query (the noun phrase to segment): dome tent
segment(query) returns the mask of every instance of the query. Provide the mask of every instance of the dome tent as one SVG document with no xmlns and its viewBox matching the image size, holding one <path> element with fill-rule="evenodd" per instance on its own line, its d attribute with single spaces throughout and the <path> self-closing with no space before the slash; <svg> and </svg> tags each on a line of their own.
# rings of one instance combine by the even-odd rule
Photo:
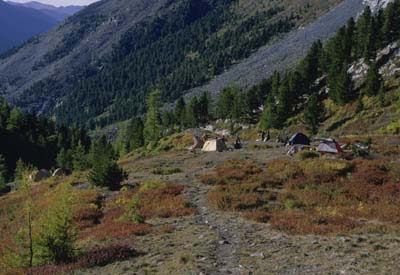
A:
<svg viewBox="0 0 400 275">
<path fill-rule="evenodd" d="M 325 154 L 323 153 L 333 154 L 337 154 L 343 152 L 343 150 L 339 144 L 334 140 L 323 140 L 317 148 L 316 150 L 320 153 Z"/>
<path fill-rule="evenodd" d="M 310 145 L 310 140 L 305 134 L 301 133 L 295 133 L 289 140 L 288 145 Z"/>
<path fill-rule="evenodd" d="M 227 147 L 225 143 L 222 139 L 214 139 L 206 141 L 202 149 L 203 152 L 213 152 L 217 151 L 219 152 L 226 151 L 227 149 Z"/>
</svg>

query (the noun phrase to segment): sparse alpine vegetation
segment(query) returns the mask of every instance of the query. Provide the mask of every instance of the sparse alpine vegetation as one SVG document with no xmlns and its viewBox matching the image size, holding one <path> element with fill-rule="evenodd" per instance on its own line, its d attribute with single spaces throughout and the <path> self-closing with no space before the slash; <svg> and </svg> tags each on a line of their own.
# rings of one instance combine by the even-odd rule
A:
<svg viewBox="0 0 400 275">
<path fill-rule="evenodd" d="M 209 203 L 219 209 L 239 212 L 246 218 L 260 222 L 269 222 L 273 228 L 293 234 L 319 234 L 324 235 L 356 233 L 389 232 L 398 230 L 399 222 L 397 218 L 399 205 L 398 194 L 400 190 L 398 182 L 399 178 L 400 166 L 392 160 L 383 158 L 375 160 L 360 160 L 352 161 L 321 159 L 299 161 L 295 160 L 279 160 L 268 163 L 265 168 L 248 161 L 229 161 L 215 168 L 215 174 L 207 174 L 200 176 L 203 183 L 215 185 L 208 193 Z"/>
</svg>

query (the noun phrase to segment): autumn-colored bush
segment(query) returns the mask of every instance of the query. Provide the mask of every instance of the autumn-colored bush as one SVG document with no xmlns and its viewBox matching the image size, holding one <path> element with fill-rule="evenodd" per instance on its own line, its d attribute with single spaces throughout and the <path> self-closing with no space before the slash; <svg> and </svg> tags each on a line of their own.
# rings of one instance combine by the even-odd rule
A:
<svg viewBox="0 0 400 275">
<path fill-rule="evenodd" d="M 156 234 L 167 234 L 171 233 L 175 230 L 175 226 L 168 224 L 166 225 L 164 225 L 158 228 L 153 232 Z"/>
<path fill-rule="evenodd" d="M 218 186 L 218 187 L 210 191 L 208 195 L 209 202 L 215 207 L 220 209 L 233 210 L 238 210 L 251 209 L 256 207 L 260 205 L 263 201 L 262 195 L 255 192 L 252 192 L 245 188 L 242 188 L 242 186 Z"/>
<path fill-rule="evenodd" d="M 68 264 L 64 265 L 48 265 L 37 267 L 26 269 L 21 269 L 20 273 L 10 273 L 12 274 L 16 274 L 43 275 L 52 275 L 67 274 L 78 268 L 79 267 L 75 264 Z"/>
<path fill-rule="evenodd" d="M 136 224 L 131 222 L 119 221 L 110 222 L 102 223 L 91 229 L 86 232 L 85 237 L 96 240 L 119 239 L 131 238 L 135 236 L 141 236 L 149 234 L 151 231 L 151 225 L 147 224 Z"/>
<path fill-rule="evenodd" d="M 75 214 L 74 212 L 74 222 L 75 224 L 78 229 L 83 229 L 92 227 L 99 223 L 100 223 L 100 219 L 104 216 L 102 212 L 99 208 L 95 207 L 86 207 L 88 208 L 83 208 L 79 209 Z"/>
<path fill-rule="evenodd" d="M 158 188 L 142 191 L 139 195 L 139 211 L 141 215 L 148 219 L 151 218 L 163 218 L 184 216 L 193 214 L 194 210 L 181 195 L 184 188 L 182 185 L 169 185 L 163 188 Z"/>
<path fill-rule="evenodd" d="M 243 216 L 247 219 L 250 220 L 257 222 L 264 223 L 268 222 L 270 219 L 271 215 L 269 212 L 261 210 L 254 210 L 252 211 L 248 211 L 244 212 Z"/>
<path fill-rule="evenodd" d="M 303 174 L 303 172 L 298 163 L 298 162 L 290 160 L 274 160 L 276 161 L 269 162 L 267 165 L 267 170 L 269 174 L 270 177 L 274 177 L 282 181 L 284 181 L 304 175 Z"/>
<path fill-rule="evenodd" d="M 135 223 L 143 223 L 145 219 L 158 218 L 179 217 L 193 214 L 195 212 L 182 195 L 185 186 L 173 184 L 157 179 L 152 179 L 143 183 L 134 191 L 130 193 L 130 198 L 124 201 L 118 209 L 124 209 L 120 216 L 121 220 L 129 221 Z"/>
<path fill-rule="evenodd" d="M 390 172 L 390 168 L 389 163 L 391 162 L 387 159 L 382 159 L 378 160 L 355 160 L 356 169 L 352 175 L 352 181 L 359 182 L 365 184 L 371 184 L 380 185 L 388 182 L 393 178 Z"/>
<path fill-rule="evenodd" d="M 301 160 L 311 159 L 318 158 L 320 157 L 318 156 L 320 156 L 318 152 L 314 151 L 306 150 L 299 152 L 299 154 L 298 154 Z"/>
<path fill-rule="evenodd" d="M 71 272 L 77 269 L 84 269 L 96 266 L 102 266 L 118 261 L 123 261 L 135 256 L 138 254 L 130 245 L 125 244 L 111 243 L 112 244 L 104 245 L 100 246 L 100 245 L 95 246 L 86 251 L 81 255 L 73 262 L 69 264 L 57 265 L 47 265 L 38 267 L 23 269 L 19 269 L 11 270 L 9 274 L 18 275 L 22 274 L 37 275 L 53 275 L 66 274 Z"/>
<path fill-rule="evenodd" d="M 312 180 L 317 183 L 321 183 L 336 180 L 340 177 L 343 177 L 350 173 L 354 170 L 354 164 L 348 161 L 341 160 L 325 159 L 311 159 L 313 160 L 308 160 L 300 162 L 300 166 L 302 170 L 305 177 Z"/>
<path fill-rule="evenodd" d="M 182 172 L 182 169 L 178 168 L 167 168 L 159 167 L 152 170 L 152 173 L 156 175 L 170 175 L 180 173 Z"/>
<path fill-rule="evenodd" d="M 138 254 L 132 247 L 128 245 L 118 244 L 111 244 L 104 246 L 96 246 L 87 251 L 77 259 L 77 266 L 80 268 L 87 268 L 95 266 L 103 266 L 113 262 L 126 260 Z"/>
<path fill-rule="evenodd" d="M 241 212 L 245 218 L 260 222 L 270 222 L 274 228 L 294 234 L 342 234 L 354 231 L 360 232 L 361 228 L 370 228 L 368 223 L 361 223 L 360 220 L 372 220 L 382 223 L 384 228 L 393 230 L 393 226 L 400 226 L 400 177 L 399 168 L 396 162 L 389 159 L 379 159 L 375 160 L 359 159 L 352 161 L 329 159 L 307 159 L 302 161 L 290 160 L 278 160 L 268 163 L 265 171 L 255 173 L 245 177 L 243 171 L 235 171 L 234 184 L 225 184 L 225 178 L 219 175 L 218 170 L 215 170 L 217 181 L 211 176 L 211 180 L 206 177 L 206 181 L 214 181 L 214 187 L 208 192 L 208 198 L 211 205 L 222 210 Z M 226 172 L 232 161 L 222 166 Z"/>
<path fill-rule="evenodd" d="M 199 176 L 199 178 L 201 181 L 203 183 L 207 185 L 215 185 L 219 183 L 221 179 L 218 177 L 216 173 L 210 173 L 206 174 L 203 174 Z"/>
<path fill-rule="evenodd" d="M 237 181 L 241 181 L 247 179 L 253 175 L 261 173 L 262 169 L 254 163 L 250 161 L 230 160 L 221 165 L 218 165 L 215 170 L 218 177 L 222 178 L 224 184 L 234 183 Z"/>
<path fill-rule="evenodd" d="M 273 228 L 295 234 L 317 234 L 321 235 L 336 234 L 340 234 L 345 233 L 353 229 L 357 226 L 357 223 L 350 218 L 332 214 L 331 215 L 312 212 L 292 211 L 285 211 L 281 212 L 272 213 L 270 222 Z"/>
</svg>

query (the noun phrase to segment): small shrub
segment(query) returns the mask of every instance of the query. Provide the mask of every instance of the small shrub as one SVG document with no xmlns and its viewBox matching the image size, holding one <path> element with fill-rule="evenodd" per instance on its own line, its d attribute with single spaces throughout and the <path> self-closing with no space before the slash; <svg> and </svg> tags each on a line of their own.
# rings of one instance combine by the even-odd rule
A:
<svg viewBox="0 0 400 275">
<path fill-rule="evenodd" d="M 140 185 L 139 192 L 144 192 L 149 190 L 158 189 L 166 188 L 168 184 L 164 181 L 156 179 L 152 179 L 145 182 Z"/>
<path fill-rule="evenodd" d="M 347 232 L 357 227 L 357 223 L 346 217 L 336 216 L 323 215 L 313 212 L 286 211 L 284 212 L 279 212 L 271 214 L 271 223 L 272 227 L 276 229 L 285 231 L 294 234 L 313 234 L 324 235 L 339 234 Z"/>
<path fill-rule="evenodd" d="M 284 181 L 304 175 L 302 170 L 299 166 L 297 162 L 289 160 L 276 160 L 276 161 L 269 162 L 267 166 L 267 170 L 271 176 L 275 177 L 280 180 Z"/>
<path fill-rule="evenodd" d="M 253 175 L 261 173 L 262 169 L 254 163 L 250 161 L 234 160 L 230 160 L 232 161 L 228 161 L 221 165 L 218 165 L 215 170 L 218 176 L 223 179 L 224 183 L 228 184 L 229 183 L 234 183 L 237 181 L 241 181 L 252 176 Z"/>
<path fill-rule="evenodd" d="M 194 213 L 194 209 L 190 207 L 183 197 L 179 196 L 183 190 L 183 186 L 179 185 L 170 185 L 169 187 L 150 190 L 145 191 L 140 194 L 140 214 L 146 218 L 163 218 L 185 216 L 190 215 Z"/>
<path fill-rule="evenodd" d="M 95 226 L 95 225 L 100 223 L 100 219 L 104 216 L 101 210 L 96 207 L 88 207 L 86 208 L 82 208 L 74 214 L 73 218 L 74 222 L 79 230 Z"/>
<path fill-rule="evenodd" d="M 77 261 L 77 265 L 81 268 L 88 268 L 96 266 L 104 266 L 108 264 L 113 263 L 117 261 L 123 261 L 128 259 L 136 255 L 138 253 L 134 249 L 127 245 L 112 244 L 105 246 L 96 246 L 92 248 L 84 254 L 79 257 Z"/>
<path fill-rule="evenodd" d="M 102 223 L 91 229 L 87 233 L 85 237 L 91 239 L 103 241 L 101 240 L 108 240 L 123 239 L 130 238 L 134 236 L 141 236 L 149 234 L 151 231 L 151 225 L 147 224 L 135 224 L 131 222 L 116 221 L 112 222 L 108 222 Z"/>
<path fill-rule="evenodd" d="M 384 160 L 358 160 L 354 161 L 356 168 L 352 176 L 353 181 L 361 182 L 367 184 L 373 184 L 380 185 L 386 183 L 390 181 L 392 177 L 390 170 L 389 160 L 382 159 Z"/>
<path fill-rule="evenodd" d="M 250 211 L 244 212 L 243 216 L 247 219 L 257 222 L 263 223 L 267 223 L 270 219 L 270 213 L 260 210 L 253 210 L 255 211 Z"/>
<path fill-rule="evenodd" d="M 248 148 L 251 150 L 265 150 L 273 148 L 271 145 L 267 144 L 250 144 Z"/>
<path fill-rule="evenodd" d="M 284 204 L 286 209 L 289 210 L 291 210 L 297 208 L 299 205 L 295 200 L 291 199 L 287 199 Z"/>
<path fill-rule="evenodd" d="M 152 173 L 156 175 L 170 175 L 180 173 L 182 172 L 182 169 L 178 168 L 156 168 L 154 169 L 153 169 Z"/>
<path fill-rule="evenodd" d="M 207 185 L 215 185 L 221 181 L 215 173 L 210 173 L 208 174 L 204 174 L 199 176 L 200 181 Z"/>
<path fill-rule="evenodd" d="M 303 171 L 304 176 L 311 179 L 315 182 L 326 182 L 334 180 L 338 177 L 343 177 L 354 170 L 355 166 L 353 163 L 347 161 L 339 160 L 317 159 L 309 160 L 304 161 L 299 164 Z"/>
<path fill-rule="evenodd" d="M 304 151 L 302 151 L 298 154 L 301 160 L 311 159 L 318 158 L 319 158 L 319 153 L 314 151 L 306 150 Z"/>
<path fill-rule="evenodd" d="M 131 221 L 136 224 L 140 224 L 145 222 L 145 218 L 139 213 L 140 211 L 140 200 L 138 195 L 134 195 L 131 200 L 127 206 L 127 209 L 124 215 L 121 217 L 122 219 Z"/>
<path fill-rule="evenodd" d="M 175 230 L 175 226 L 171 225 L 165 225 L 161 226 L 161 227 L 157 229 L 155 233 L 160 234 L 167 234 L 171 233 Z"/>
</svg>

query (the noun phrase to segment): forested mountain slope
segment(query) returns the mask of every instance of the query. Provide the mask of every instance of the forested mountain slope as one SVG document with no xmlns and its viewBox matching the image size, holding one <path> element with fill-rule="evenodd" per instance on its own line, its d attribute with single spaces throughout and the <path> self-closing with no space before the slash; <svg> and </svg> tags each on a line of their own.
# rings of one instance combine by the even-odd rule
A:
<svg viewBox="0 0 400 275">
<path fill-rule="evenodd" d="M 255 84 L 271 72 L 293 62 L 302 55 L 300 47 L 305 49 L 317 38 L 326 38 L 347 21 L 349 17 L 357 15 L 363 9 L 363 0 L 348 0 L 316 23 L 291 35 L 283 44 L 293 43 L 293 49 L 288 49 L 277 44 L 267 48 L 262 48 L 297 28 L 303 28 L 342 1 L 276 1 L 254 0 L 250 1 L 216 0 L 204 0 L 200 1 L 186 0 L 121 1 L 109 0 L 96 3 L 69 19 L 61 26 L 0 60 L 0 93 L 13 103 L 27 109 L 33 109 L 41 113 L 56 114 L 57 123 L 76 123 L 89 126 L 102 125 L 125 119 L 144 112 L 144 98 L 152 87 L 160 87 L 164 101 L 174 101 L 186 91 L 202 86 L 211 80 L 211 85 L 198 89 L 216 91 L 238 78 L 246 87 Z M 310 37 L 303 37 L 302 33 L 310 33 Z M 252 54 L 262 47 L 260 52 Z"/>
</svg>

